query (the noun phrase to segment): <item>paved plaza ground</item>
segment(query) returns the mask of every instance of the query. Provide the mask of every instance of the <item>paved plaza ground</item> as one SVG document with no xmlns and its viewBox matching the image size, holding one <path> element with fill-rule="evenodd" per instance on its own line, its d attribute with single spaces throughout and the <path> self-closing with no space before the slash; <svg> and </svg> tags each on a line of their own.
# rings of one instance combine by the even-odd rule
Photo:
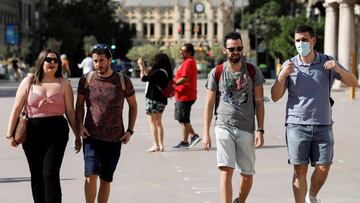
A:
<svg viewBox="0 0 360 203">
<path fill-rule="evenodd" d="M 162 203 L 220 203 L 218 184 L 219 175 L 216 165 L 216 148 L 209 151 L 203 151 L 200 143 L 194 148 L 182 151 L 175 151 L 170 148 L 179 142 L 181 137 L 181 130 L 179 124 L 173 120 L 174 100 L 170 100 L 163 116 L 163 120 L 165 131 L 165 152 L 151 153 L 145 152 L 151 146 L 151 136 L 144 108 L 144 93 L 145 85 L 137 78 L 133 78 L 138 104 L 138 118 L 136 123 L 135 132 L 129 144 L 123 146 L 121 157 L 114 178 L 109 203 L 139 203 L 143 202 Z M 332 96 L 336 102 L 333 111 L 335 142 L 335 151 L 334 162 L 328 180 L 318 196 L 322 203 L 360 203 L 360 129 L 360 91 L 358 87 L 355 100 L 350 100 L 348 90 L 332 91 Z M 269 100 L 265 104 L 266 111 L 265 126 L 265 145 L 257 150 L 256 171 L 253 188 L 248 199 L 248 203 L 289 203 L 294 202 L 291 188 L 292 166 L 287 164 L 287 151 L 284 136 L 285 98 L 275 103 Z M 0 202 L 7 203 L 32 203 L 29 172 L 25 156 L 21 147 L 15 149 L 10 147 L 5 138 L 9 114 L 14 100 L 14 94 L 18 84 L 1 81 L 0 87 Z M 84 183 L 82 153 L 75 154 L 71 147 L 73 135 L 67 147 L 61 171 L 61 179 L 63 198 L 63 203 L 77 203 L 84 202 L 83 181 Z M 195 131 L 202 136 L 204 102 L 205 98 L 204 79 L 198 79 L 198 101 L 194 104 L 191 118 Z M 238 190 L 239 175 L 235 175 L 233 181 L 234 198 Z M 265 95 L 270 99 L 270 89 L 273 81 L 268 81 L 265 86 Z M 72 79 L 73 87 L 76 88 L 77 79 Z M 213 143 L 215 141 L 212 133 Z M 310 172 L 314 169 L 310 168 Z"/>
</svg>

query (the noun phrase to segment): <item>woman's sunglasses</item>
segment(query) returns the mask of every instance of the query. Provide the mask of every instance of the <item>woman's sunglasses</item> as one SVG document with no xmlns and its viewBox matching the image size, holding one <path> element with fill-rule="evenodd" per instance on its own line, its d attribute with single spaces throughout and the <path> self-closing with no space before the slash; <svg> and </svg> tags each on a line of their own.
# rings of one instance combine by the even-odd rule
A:
<svg viewBox="0 0 360 203">
<path fill-rule="evenodd" d="M 45 57 L 44 61 L 48 63 L 55 62 L 53 63 L 58 63 L 59 61 L 59 59 L 58 58 L 46 57 Z"/>
</svg>

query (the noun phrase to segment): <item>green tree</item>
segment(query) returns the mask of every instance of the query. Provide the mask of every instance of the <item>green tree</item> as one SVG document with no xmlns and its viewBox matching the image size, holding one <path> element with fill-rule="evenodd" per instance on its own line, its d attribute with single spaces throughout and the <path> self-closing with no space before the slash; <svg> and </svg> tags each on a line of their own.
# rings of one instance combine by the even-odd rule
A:
<svg viewBox="0 0 360 203">
<path fill-rule="evenodd" d="M 280 34 L 276 36 L 270 41 L 269 47 L 270 54 L 274 57 L 279 58 L 283 61 L 295 55 L 296 55 L 296 50 L 294 44 L 294 31 L 297 26 L 302 25 L 306 25 L 311 26 L 314 30 L 317 36 L 317 41 L 315 46 L 315 50 L 322 52 L 323 50 L 324 22 L 324 18 L 319 21 L 314 21 L 310 19 L 305 17 L 305 15 L 301 16 L 295 17 L 288 18 L 290 17 L 285 17 L 279 18 L 280 26 Z"/>
<path fill-rule="evenodd" d="M 178 62 L 182 59 L 181 56 L 180 51 L 179 51 L 182 45 L 179 43 L 169 47 L 163 51 L 166 54 L 175 61 Z"/>
<path fill-rule="evenodd" d="M 19 55 L 22 59 L 26 59 L 29 55 L 31 53 L 31 49 L 33 40 L 31 39 L 23 39 L 21 42 L 20 47 L 20 51 Z"/>
<path fill-rule="evenodd" d="M 54 38 L 49 38 L 47 41 L 46 47 L 49 48 L 56 50 L 58 52 L 60 52 L 62 41 L 60 40 L 58 40 Z"/>
<path fill-rule="evenodd" d="M 85 53 L 83 40 L 85 36 L 94 36 L 99 43 L 111 44 L 115 44 L 117 48 L 114 54 L 114 58 L 120 58 L 124 59 L 127 52 L 131 45 L 131 40 L 132 34 L 129 29 L 128 25 L 120 21 L 116 21 L 114 17 L 115 13 L 115 9 L 112 7 L 113 2 L 110 0 L 99 0 L 95 1 L 79 0 L 76 1 L 60 0 L 50 2 L 46 1 L 40 1 L 42 4 L 43 12 L 41 17 L 43 26 L 39 33 L 45 39 L 53 38 L 62 42 L 61 47 L 61 52 L 65 53 L 69 56 L 70 60 L 74 65 L 83 58 Z"/>
<path fill-rule="evenodd" d="M 150 63 L 153 57 L 154 56 L 160 52 L 158 48 L 158 47 L 155 46 L 151 44 L 144 44 L 146 45 L 136 46 L 132 47 L 129 51 L 127 55 L 127 57 L 133 61 L 135 61 L 140 57 L 141 57 L 146 61 Z"/>
<path fill-rule="evenodd" d="M 92 46 L 95 44 L 97 44 L 97 42 L 96 38 L 92 35 L 90 36 L 85 36 L 83 39 L 83 48 L 86 55 L 91 53 L 92 50 Z"/>
<path fill-rule="evenodd" d="M 248 28 L 253 40 L 256 37 L 258 41 L 258 47 L 267 51 L 273 58 L 278 58 L 282 61 L 296 54 L 296 51 L 293 40 L 294 36 L 294 29 L 299 25 L 308 25 L 313 27 L 317 35 L 318 40 L 315 49 L 321 51 L 323 46 L 323 39 L 324 19 L 320 18 L 319 22 L 305 17 L 305 8 L 303 5 L 294 3 L 294 1 L 284 0 L 273 0 L 269 2 L 262 0 L 255 0 L 250 2 L 250 6 L 244 9 L 244 13 L 242 17 L 244 28 Z M 289 6 L 281 6 L 283 5 L 291 5 Z"/>
<path fill-rule="evenodd" d="M 273 2 L 279 5 L 284 5 L 282 6 L 281 6 L 279 11 L 282 15 L 287 16 L 293 16 L 297 14 L 303 7 L 301 4 L 293 0 L 270 0 L 272 1 L 264 0 L 253 0 L 249 1 L 249 6 L 244 9 L 244 13 L 255 13 L 255 11 L 262 7 L 266 4 L 272 2 Z M 271 12 L 273 11 L 268 11 Z"/>
<path fill-rule="evenodd" d="M 211 47 L 211 57 L 214 62 L 214 66 L 215 65 L 219 64 L 225 61 L 226 60 L 226 56 L 224 55 L 222 51 L 223 51 L 223 46 L 221 45 L 215 45 Z"/>
</svg>

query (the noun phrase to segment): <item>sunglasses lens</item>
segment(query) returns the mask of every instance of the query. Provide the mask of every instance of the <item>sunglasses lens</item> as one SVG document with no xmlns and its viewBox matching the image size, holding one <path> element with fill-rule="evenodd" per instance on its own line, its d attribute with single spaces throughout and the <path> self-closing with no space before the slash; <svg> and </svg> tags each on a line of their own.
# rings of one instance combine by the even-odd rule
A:
<svg viewBox="0 0 360 203">
<path fill-rule="evenodd" d="M 241 52 L 243 49 L 243 47 L 241 46 L 237 47 L 233 47 L 227 48 L 229 51 L 230 52 L 234 52 L 235 50 L 235 49 L 239 52 Z"/>
<path fill-rule="evenodd" d="M 53 60 L 54 63 L 58 63 L 59 62 L 57 58 L 46 57 L 44 60 L 45 61 L 48 63 L 51 63 Z"/>
</svg>

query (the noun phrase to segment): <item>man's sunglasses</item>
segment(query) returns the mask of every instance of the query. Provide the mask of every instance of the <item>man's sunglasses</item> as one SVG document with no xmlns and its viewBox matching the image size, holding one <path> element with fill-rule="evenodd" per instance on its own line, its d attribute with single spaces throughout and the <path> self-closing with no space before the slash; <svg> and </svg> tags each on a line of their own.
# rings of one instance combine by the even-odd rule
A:
<svg viewBox="0 0 360 203">
<path fill-rule="evenodd" d="M 95 50 L 100 50 L 101 51 L 106 50 L 110 50 L 108 46 L 105 44 L 97 44 L 93 46 L 92 49 Z"/>
<path fill-rule="evenodd" d="M 58 63 L 59 61 L 59 59 L 58 58 L 46 57 L 45 57 L 44 61 L 48 63 L 55 62 L 53 63 Z"/>
<path fill-rule="evenodd" d="M 236 49 L 239 53 L 240 52 L 243 50 L 243 46 L 238 46 L 240 47 L 233 47 L 225 48 L 230 52 L 234 52 Z"/>
</svg>

